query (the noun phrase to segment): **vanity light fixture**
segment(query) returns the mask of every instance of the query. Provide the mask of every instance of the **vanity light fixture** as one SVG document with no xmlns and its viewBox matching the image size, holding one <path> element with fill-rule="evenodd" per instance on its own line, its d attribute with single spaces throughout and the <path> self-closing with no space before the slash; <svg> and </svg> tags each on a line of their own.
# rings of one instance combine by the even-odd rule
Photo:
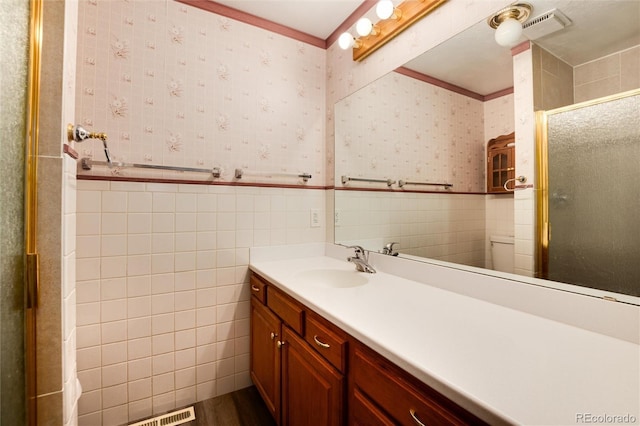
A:
<svg viewBox="0 0 640 426">
<path fill-rule="evenodd" d="M 380 0 L 376 7 L 376 14 L 381 20 L 374 24 L 367 18 L 361 18 L 356 24 L 356 30 L 359 36 L 355 38 L 348 32 L 343 33 L 338 40 L 339 47 L 345 50 L 353 48 L 353 60 L 358 62 L 362 60 L 420 19 L 448 0 L 406 0 L 394 7 L 392 0 Z"/>
<path fill-rule="evenodd" d="M 375 35 L 379 34 L 379 28 L 373 24 L 371 20 L 365 17 L 358 19 L 356 26 L 356 31 L 360 37 L 361 36 Z"/>
<path fill-rule="evenodd" d="M 379 0 L 376 6 L 376 14 L 380 20 L 384 20 L 392 18 L 397 20 L 401 18 L 402 14 L 402 11 L 394 6 L 392 0 Z"/>
<path fill-rule="evenodd" d="M 346 33 L 342 33 L 338 39 L 338 43 L 340 48 L 344 50 L 346 50 L 350 48 L 354 48 L 356 49 L 360 47 L 360 45 L 359 41 L 354 38 L 349 32 L 344 32 Z"/>
<path fill-rule="evenodd" d="M 523 32 L 522 24 L 527 20 L 530 15 L 533 7 L 527 3 L 516 3 L 498 11 L 498 12 L 487 20 L 490 27 L 496 29 L 495 35 L 495 39 L 498 44 L 505 47 L 513 47 L 518 43 Z"/>
</svg>

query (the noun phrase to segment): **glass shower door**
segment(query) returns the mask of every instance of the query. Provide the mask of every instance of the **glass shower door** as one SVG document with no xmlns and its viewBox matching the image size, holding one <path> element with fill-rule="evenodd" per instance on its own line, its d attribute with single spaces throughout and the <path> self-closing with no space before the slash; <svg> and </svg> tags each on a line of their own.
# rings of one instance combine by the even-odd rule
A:
<svg viewBox="0 0 640 426">
<path fill-rule="evenodd" d="M 4 0 L 0 2 L 0 37 L 8 42 L 0 44 L 0 85 L 0 133 L 2 137 L 0 144 L 0 162 L 2 172 L 0 190 L 0 425 L 24 425 L 26 421 L 25 341 L 24 276 L 25 230 L 24 226 L 25 182 L 25 148 L 28 103 L 27 99 L 30 5 L 28 1 Z"/>
<path fill-rule="evenodd" d="M 636 296 L 640 295 L 640 127 L 640 91 L 615 97 L 545 113 L 547 117 L 548 183 L 547 191 L 549 235 L 547 258 L 547 278 L 551 280 Z"/>
</svg>

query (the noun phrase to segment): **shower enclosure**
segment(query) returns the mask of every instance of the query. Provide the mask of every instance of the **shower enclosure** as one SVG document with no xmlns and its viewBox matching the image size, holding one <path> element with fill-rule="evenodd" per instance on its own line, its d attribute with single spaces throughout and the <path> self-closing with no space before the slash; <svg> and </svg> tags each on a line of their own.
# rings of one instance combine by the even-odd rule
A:
<svg viewBox="0 0 640 426">
<path fill-rule="evenodd" d="M 640 221 L 637 216 L 640 209 L 640 127 L 640 89 L 555 110 L 538 113 L 539 149 L 539 174 L 538 221 L 539 234 L 538 275 L 551 280 L 640 297 Z"/>
<path fill-rule="evenodd" d="M 12 41 L 0 44 L 0 57 L 2 62 L 0 101 L 0 131 L 2 135 L 0 146 L 0 162 L 2 166 L 2 183 L 0 187 L 0 425 L 25 425 L 25 335 L 24 328 L 25 316 L 23 292 L 25 243 L 24 236 L 25 142 L 26 138 L 29 35 L 29 1 L 1 1 L 0 6 L 0 30 L 3 40 Z"/>
<path fill-rule="evenodd" d="M 38 268 L 39 262 L 36 248 L 37 170 L 40 70 L 42 27 L 42 0 L 2 0 L 0 4 L 0 39 L 9 41 L 0 45 L 0 132 L 2 139 L 0 146 L 0 163 L 2 167 L 2 184 L 0 188 L 0 425 L 36 425 L 36 402 L 35 327 L 36 321 Z"/>
</svg>

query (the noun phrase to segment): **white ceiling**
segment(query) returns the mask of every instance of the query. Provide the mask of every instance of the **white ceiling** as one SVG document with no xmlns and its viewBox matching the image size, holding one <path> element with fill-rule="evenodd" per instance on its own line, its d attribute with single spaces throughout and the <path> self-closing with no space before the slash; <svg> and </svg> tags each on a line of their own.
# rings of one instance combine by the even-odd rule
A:
<svg viewBox="0 0 640 426">
<path fill-rule="evenodd" d="M 215 2 L 244 12 L 297 30 L 316 37 L 325 40 L 362 4 L 364 0 L 215 0 Z"/>
<path fill-rule="evenodd" d="M 533 7 L 530 20 L 556 8 L 572 21 L 570 25 L 559 31 L 540 38 L 534 42 L 572 66 L 580 65 L 593 60 L 640 44 L 640 0 L 528 0 Z M 513 86 L 512 61 L 510 49 L 501 47 L 494 42 L 494 32 L 484 20 L 470 28 L 430 50 L 407 64 L 406 67 L 483 95 L 487 95 Z"/>
<path fill-rule="evenodd" d="M 531 2 L 535 8 L 533 17 L 537 16 L 556 7 L 569 17 L 573 24 L 560 31 L 535 41 L 540 45 L 573 66 L 580 65 L 600 57 L 640 44 L 640 0 L 535 0 Z"/>
<path fill-rule="evenodd" d="M 556 7 L 572 21 L 571 25 L 560 31 L 541 38 L 535 42 L 572 66 L 579 65 L 597 58 L 640 44 L 640 0 L 526 0 L 533 6 L 532 19 Z M 510 50 L 497 45 L 493 39 L 494 31 L 483 21 L 440 45 L 408 64 L 407 67 L 483 95 L 489 94 L 512 86 L 513 82 Z M 363 0 L 216 0 L 216 2 L 326 40 L 363 2 Z"/>
</svg>

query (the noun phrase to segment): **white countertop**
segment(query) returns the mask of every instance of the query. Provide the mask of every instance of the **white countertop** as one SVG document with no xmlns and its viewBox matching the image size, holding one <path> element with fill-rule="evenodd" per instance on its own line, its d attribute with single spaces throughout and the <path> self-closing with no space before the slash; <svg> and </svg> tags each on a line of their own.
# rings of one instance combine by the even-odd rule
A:
<svg viewBox="0 0 640 426">
<path fill-rule="evenodd" d="M 540 317 L 386 273 L 367 274 L 355 272 L 353 264 L 311 251 L 298 250 L 295 258 L 277 259 L 287 251 L 283 249 L 274 254 L 252 256 L 250 268 L 301 302 L 426 383 L 491 424 L 504 423 L 539 425 L 563 425 L 589 423 L 586 416 L 635 416 L 636 424 L 640 421 L 640 345 Z M 305 279 L 305 271 L 316 269 L 348 271 L 365 276 L 368 282 L 361 286 L 338 288 L 324 286 Z"/>
</svg>

